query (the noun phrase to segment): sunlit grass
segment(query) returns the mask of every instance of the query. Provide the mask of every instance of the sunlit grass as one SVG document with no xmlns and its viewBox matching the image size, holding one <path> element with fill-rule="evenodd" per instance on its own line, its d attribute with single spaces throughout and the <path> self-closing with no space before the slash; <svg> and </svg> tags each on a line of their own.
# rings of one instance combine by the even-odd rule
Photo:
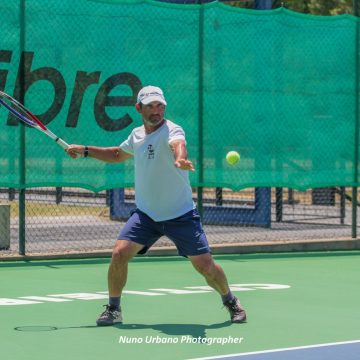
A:
<svg viewBox="0 0 360 360">
<path fill-rule="evenodd" d="M 48 217 L 55 216 L 85 216 L 83 215 L 92 216 L 101 216 L 99 217 L 109 216 L 109 211 L 108 207 L 104 206 L 80 206 L 76 205 L 54 204 L 48 204 L 36 202 L 32 202 L 26 201 L 26 217 L 44 216 Z M 13 201 L 11 202 L 5 202 L 1 203 L 10 205 L 10 211 L 11 217 L 19 217 L 19 205 L 17 201 Z"/>
</svg>

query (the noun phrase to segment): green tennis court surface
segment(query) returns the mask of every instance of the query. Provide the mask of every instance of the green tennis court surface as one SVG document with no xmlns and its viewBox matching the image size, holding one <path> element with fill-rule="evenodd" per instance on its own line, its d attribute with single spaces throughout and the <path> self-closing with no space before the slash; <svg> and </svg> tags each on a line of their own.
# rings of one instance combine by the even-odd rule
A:
<svg viewBox="0 0 360 360">
<path fill-rule="evenodd" d="M 359 275 L 360 252 L 334 252 L 330 253 L 251 255 L 229 255 L 215 257 L 226 272 L 235 294 L 239 296 L 248 313 L 248 322 L 244 324 L 231 324 L 218 295 L 207 288 L 201 276 L 194 271 L 187 260 L 177 257 L 151 258 L 137 258 L 130 265 L 129 280 L 122 301 L 124 324 L 113 327 L 100 328 L 95 326 L 95 321 L 106 301 L 106 276 L 109 259 L 102 259 L 14 262 L 0 262 L 0 332 L 2 358 L 9 360 L 78 359 L 122 358 L 131 359 L 187 359 L 212 358 L 265 360 L 302 359 L 335 359 L 354 360 L 353 354 L 359 354 L 359 326 L 360 320 L 359 301 L 360 294 Z M 340 353 L 340 357 L 330 357 Z"/>
</svg>

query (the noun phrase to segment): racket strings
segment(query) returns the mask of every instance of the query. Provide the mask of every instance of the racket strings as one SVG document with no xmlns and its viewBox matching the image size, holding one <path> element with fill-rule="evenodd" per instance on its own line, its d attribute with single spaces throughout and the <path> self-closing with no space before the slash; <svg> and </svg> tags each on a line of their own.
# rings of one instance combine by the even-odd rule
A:
<svg viewBox="0 0 360 360">
<path fill-rule="evenodd" d="M 0 105 L 2 105 L 14 116 L 23 123 L 28 126 L 39 130 L 44 133 L 53 140 L 60 146 L 64 149 L 68 148 L 69 145 L 63 140 L 57 136 L 52 132 L 38 119 L 36 115 L 32 114 L 27 108 L 9 95 L 1 91 L 0 92 Z"/>
<path fill-rule="evenodd" d="M 0 92 L 0 105 L 4 106 L 7 109 L 20 120 L 27 125 L 31 127 L 34 127 L 39 126 L 41 129 L 46 130 L 46 128 L 42 123 L 37 120 L 35 116 L 24 108 L 17 102 L 16 101 L 11 99 L 4 94 Z"/>
</svg>

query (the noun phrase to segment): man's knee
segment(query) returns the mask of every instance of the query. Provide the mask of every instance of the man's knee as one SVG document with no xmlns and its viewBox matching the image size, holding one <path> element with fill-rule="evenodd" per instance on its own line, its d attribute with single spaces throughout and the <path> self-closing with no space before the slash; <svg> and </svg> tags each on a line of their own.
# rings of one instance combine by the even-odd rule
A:
<svg viewBox="0 0 360 360">
<path fill-rule="evenodd" d="M 192 263 L 196 270 L 204 276 L 207 277 L 213 277 L 216 271 L 216 267 L 214 262 L 211 256 L 201 256 L 198 258 L 193 259 Z"/>
<path fill-rule="evenodd" d="M 115 245 L 112 252 L 112 261 L 116 262 L 117 263 L 125 263 L 130 261 L 136 254 L 138 250 L 135 244 L 131 242 L 128 241 L 118 240 Z"/>
</svg>

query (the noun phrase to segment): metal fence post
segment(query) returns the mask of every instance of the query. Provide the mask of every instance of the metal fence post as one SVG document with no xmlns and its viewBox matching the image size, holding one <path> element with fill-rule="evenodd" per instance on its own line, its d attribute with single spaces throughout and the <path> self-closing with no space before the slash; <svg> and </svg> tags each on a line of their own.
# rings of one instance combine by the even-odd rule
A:
<svg viewBox="0 0 360 360">
<path fill-rule="evenodd" d="M 354 14 L 357 18 L 356 24 L 355 43 L 355 121 L 354 162 L 354 184 L 356 185 L 358 182 L 358 171 L 359 149 L 359 23 L 358 0 L 354 0 L 353 7 L 354 5 Z M 358 196 L 357 186 L 353 186 L 352 189 L 352 238 L 357 238 L 357 203 L 358 205 L 357 194 Z"/>
<path fill-rule="evenodd" d="M 198 92 L 198 122 L 199 126 L 198 137 L 198 161 L 199 181 L 200 185 L 197 189 L 197 205 L 200 216 L 203 217 L 203 164 L 204 151 L 203 146 L 203 59 L 204 55 L 203 51 L 204 41 L 204 10 L 202 6 L 202 0 L 198 0 L 197 2 L 200 6 L 199 11 L 198 50 L 198 81 L 199 85 Z"/>
<path fill-rule="evenodd" d="M 25 126 L 22 124 L 20 124 L 20 138 L 19 136 L 20 144 L 19 169 L 20 183 L 21 187 L 19 191 L 19 255 L 25 255 L 25 246 L 26 238 L 25 231 L 25 227 L 26 205 L 25 207 L 26 198 L 25 194 L 26 192 L 25 188 L 26 184 L 26 163 L 25 130 Z M 20 56 L 20 88 L 19 99 L 21 103 L 24 103 L 25 87 L 25 83 L 24 72 L 25 68 L 24 59 L 23 53 L 25 48 L 25 31 L 26 33 L 25 24 L 25 0 L 21 0 L 20 3 L 19 19 L 20 27 L 20 42 L 19 46 Z"/>
</svg>

